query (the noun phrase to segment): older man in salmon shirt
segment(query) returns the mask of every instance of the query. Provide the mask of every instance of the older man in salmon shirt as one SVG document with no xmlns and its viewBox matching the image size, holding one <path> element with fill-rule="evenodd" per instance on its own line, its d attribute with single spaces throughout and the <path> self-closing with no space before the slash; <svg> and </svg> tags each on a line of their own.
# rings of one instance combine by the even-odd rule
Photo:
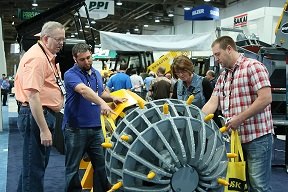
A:
<svg viewBox="0 0 288 192">
<path fill-rule="evenodd" d="M 63 86 L 61 88 L 61 75 L 60 68 L 55 63 L 55 59 L 56 55 L 61 49 L 65 40 L 65 30 L 63 25 L 57 22 L 51 21 L 43 25 L 40 36 L 40 41 L 31 47 L 23 56 L 19 64 L 18 70 L 15 79 L 15 94 L 17 101 L 21 104 L 18 117 L 18 128 L 23 137 L 23 156 L 22 169 L 18 185 L 17 192 L 44 192 L 44 178 L 45 170 L 48 164 L 52 142 L 52 137 L 56 119 L 54 114 L 62 109 L 63 105 L 65 90 Z"/>
</svg>

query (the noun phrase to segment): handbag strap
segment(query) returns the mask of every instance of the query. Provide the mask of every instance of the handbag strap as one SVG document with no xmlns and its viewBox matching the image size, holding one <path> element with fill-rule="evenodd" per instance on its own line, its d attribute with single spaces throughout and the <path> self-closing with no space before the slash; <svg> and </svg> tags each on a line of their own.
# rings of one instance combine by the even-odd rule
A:
<svg viewBox="0 0 288 192">
<path fill-rule="evenodd" d="M 238 131 L 236 130 L 235 132 L 233 129 L 231 136 L 231 143 L 230 145 L 231 153 L 236 153 L 238 156 L 235 158 L 231 158 L 231 161 L 234 162 L 236 161 L 237 162 L 241 161 L 242 162 L 244 161 L 244 157 L 241 143 L 238 135 Z M 240 155 L 240 160 L 239 158 Z"/>
</svg>

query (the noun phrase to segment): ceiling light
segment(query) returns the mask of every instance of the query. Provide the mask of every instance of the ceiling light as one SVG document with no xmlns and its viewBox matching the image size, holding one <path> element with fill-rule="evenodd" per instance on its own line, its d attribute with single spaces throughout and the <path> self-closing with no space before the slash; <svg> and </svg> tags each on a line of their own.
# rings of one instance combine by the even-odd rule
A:
<svg viewBox="0 0 288 192">
<path fill-rule="evenodd" d="M 34 0 L 32 4 L 33 7 L 39 6 L 38 5 L 37 3 L 36 0 Z"/>
<path fill-rule="evenodd" d="M 122 4 L 121 0 L 118 0 L 116 3 L 116 5 L 121 6 Z"/>
<path fill-rule="evenodd" d="M 70 37 L 73 38 L 76 36 L 73 34 L 72 33 Z"/>
<path fill-rule="evenodd" d="M 155 18 L 155 22 L 157 23 L 161 21 L 160 20 L 159 18 Z"/>
<path fill-rule="evenodd" d="M 149 27 L 149 25 L 147 24 L 142 25 L 145 27 Z"/>
<path fill-rule="evenodd" d="M 136 32 L 140 31 L 139 30 L 138 27 L 135 27 L 134 30 Z"/>
<path fill-rule="evenodd" d="M 173 17 L 174 16 L 173 11 L 169 11 L 168 16 L 169 17 Z"/>
<path fill-rule="evenodd" d="M 204 0 L 204 2 L 210 2 L 210 0 Z"/>
<path fill-rule="evenodd" d="M 184 10 L 190 10 L 190 7 L 184 7 Z"/>
</svg>

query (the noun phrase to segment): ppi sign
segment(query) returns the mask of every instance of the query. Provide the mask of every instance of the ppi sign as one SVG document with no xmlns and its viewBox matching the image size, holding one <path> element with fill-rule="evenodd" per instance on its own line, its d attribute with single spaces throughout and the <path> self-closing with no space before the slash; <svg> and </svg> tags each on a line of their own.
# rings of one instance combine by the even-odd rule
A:
<svg viewBox="0 0 288 192">
<path fill-rule="evenodd" d="M 215 19 L 218 20 L 219 18 L 219 10 L 218 8 L 207 5 L 202 5 L 204 6 L 197 6 L 190 10 L 185 10 L 184 13 L 184 20 L 211 20 Z"/>
<path fill-rule="evenodd" d="M 99 0 L 101 1 L 95 0 L 86 0 L 85 2 L 87 6 L 90 18 L 99 19 L 105 18 L 109 15 L 107 14 L 114 15 L 114 1 L 112 0 Z M 81 7 L 79 11 L 81 15 L 85 16 L 86 15 L 86 11 L 84 7 L 85 6 Z"/>
</svg>

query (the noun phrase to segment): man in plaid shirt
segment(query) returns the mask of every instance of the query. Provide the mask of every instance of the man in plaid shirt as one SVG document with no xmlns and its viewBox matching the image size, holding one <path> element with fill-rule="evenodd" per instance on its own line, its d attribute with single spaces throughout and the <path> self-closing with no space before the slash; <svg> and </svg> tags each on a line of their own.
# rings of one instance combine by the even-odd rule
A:
<svg viewBox="0 0 288 192">
<path fill-rule="evenodd" d="M 226 124 L 226 131 L 231 132 L 231 129 L 238 130 L 242 145 L 244 156 L 247 163 L 247 178 L 249 191 L 266 192 L 273 191 L 270 184 L 271 172 L 272 143 L 273 141 L 272 135 L 274 131 L 273 127 L 270 102 L 272 102 L 272 98 L 269 78 L 267 69 L 261 62 L 246 57 L 237 52 L 236 44 L 232 38 L 228 36 L 222 36 L 214 41 L 212 45 L 212 50 L 216 61 L 225 69 L 220 75 L 216 83 L 215 88 L 210 99 L 205 105 L 202 110 L 206 114 L 214 113 L 219 104 L 223 114 L 226 119 L 230 119 Z"/>
</svg>

